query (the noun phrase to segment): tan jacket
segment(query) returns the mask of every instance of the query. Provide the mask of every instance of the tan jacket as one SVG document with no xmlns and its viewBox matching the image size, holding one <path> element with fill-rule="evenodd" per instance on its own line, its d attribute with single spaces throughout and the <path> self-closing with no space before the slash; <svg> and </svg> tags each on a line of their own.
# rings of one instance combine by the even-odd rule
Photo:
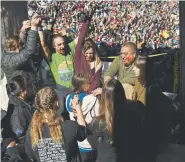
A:
<svg viewBox="0 0 185 162">
<path fill-rule="evenodd" d="M 135 86 L 134 85 L 134 90 L 133 97 L 132 97 L 134 101 L 141 101 L 146 107 L 146 87 L 141 85 L 139 81 L 137 80 L 139 79 L 136 79 Z"/>
<path fill-rule="evenodd" d="M 134 64 L 134 60 L 132 64 L 127 67 L 124 65 L 123 60 L 121 56 L 117 56 L 107 70 L 104 74 L 104 78 L 106 76 L 110 76 L 112 78 L 117 75 L 118 76 L 118 80 L 123 84 L 128 83 L 126 84 L 134 85 L 135 83 L 136 78 L 135 74 L 133 70 Z"/>
<path fill-rule="evenodd" d="M 129 84 L 125 83 L 126 84 L 122 84 L 125 92 L 126 99 L 128 100 L 132 100 L 133 98 L 134 88 L 135 87 Z"/>
</svg>

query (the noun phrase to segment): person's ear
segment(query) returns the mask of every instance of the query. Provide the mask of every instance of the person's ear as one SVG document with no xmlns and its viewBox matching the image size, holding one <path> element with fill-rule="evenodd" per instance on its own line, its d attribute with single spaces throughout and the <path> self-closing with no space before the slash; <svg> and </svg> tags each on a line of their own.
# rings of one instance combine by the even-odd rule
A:
<svg viewBox="0 0 185 162">
<path fill-rule="evenodd" d="M 52 44 L 53 48 L 55 48 L 55 44 L 53 39 Z"/>
</svg>

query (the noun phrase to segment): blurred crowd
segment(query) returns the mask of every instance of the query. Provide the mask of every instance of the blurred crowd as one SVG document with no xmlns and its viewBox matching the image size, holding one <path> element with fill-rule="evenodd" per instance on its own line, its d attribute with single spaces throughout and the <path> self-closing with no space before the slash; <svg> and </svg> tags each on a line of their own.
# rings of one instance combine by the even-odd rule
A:
<svg viewBox="0 0 185 162">
<path fill-rule="evenodd" d="M 173 48 L 179 48 L 179 10 L 177 1 L 110 1 L 96 1 L 93 3 L 97 4 L 97 8 L 89 29 L 89 37 L 94 39 L 94 41 L 100 46 L 101 42 L 114 48 L 116 53 L 119 51 L 120 45 L 126 42 L 130 41 L 136 43 L 138 46 L 138 48 L 142 48 L 143 46 L 148 47 L 155 49 L 168 47 Z M 62 33 L 66 29 L 71 38 L 74 39 L 78 35 L 81 24 L 87 12 L 91 7 L 89 1 L 43 1 L 39 2 L 35 1 L 29 1 L 28 4 L 28 12 L 30 16 L 34 12 L 40 13 L 45 19 L 42 24 L 42 27 L 47 30 L 51 25 L 54 20 L 54 33 Z"/>
</svg>

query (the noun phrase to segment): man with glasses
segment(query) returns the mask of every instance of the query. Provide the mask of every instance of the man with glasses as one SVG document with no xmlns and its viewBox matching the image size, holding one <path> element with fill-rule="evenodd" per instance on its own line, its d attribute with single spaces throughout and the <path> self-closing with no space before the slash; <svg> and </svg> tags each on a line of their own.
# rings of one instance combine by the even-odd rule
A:
<svg viewBox="0 0 185 162">
<path fill-rule="evenodd" d="M 122 49 L 121 47 L 120 55 L 116 58 L 114 60 L 107 70 L 104 74 L 104 83 L 108 82 L 111 79 L 116 76 L 117 76 L 118 79 L 122 84 L 124 88 L 126 97 L 127 99 L 132 100 L 132 95 L 134 90 L 133 86 L 135 85 L 135 81 L 136 77 L 134 72 L 133 69 L 136 56 L 137 49 L 135 44 L 131 42 L 126 42 L 128 43 L 123 44 Z M 91 93 L 95 96 L 96 96 L 102 93 L 102 88 L 98 88 Z"/>
<path fill-rule="evenodd" d="M 136 78 L 133 69 L 136 56 L 136 53 L 137 49 L 135 44 L 131 42 L 126 42 L 122 47 L 120 53 L 120 55 L 116 58 L 114 60 L 110 66 L 107 70 L 104 75 L 104 83 L 105 83 L 109 80 L 113 78 L 113 77 L 117 75 L 119 81 L 123 84 L 128 84 L 133 86 L 135 84 L 135 80 Z"/>
</svg>

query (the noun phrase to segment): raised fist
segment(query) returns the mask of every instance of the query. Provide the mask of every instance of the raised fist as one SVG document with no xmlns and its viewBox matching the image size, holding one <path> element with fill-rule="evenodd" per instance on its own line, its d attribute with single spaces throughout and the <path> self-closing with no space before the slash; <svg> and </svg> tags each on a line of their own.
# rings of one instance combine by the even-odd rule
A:
<svg viewBox="0 0 185 162">
<path fill-rule="evenodd" d="M 22 25 L 23 23 L 23 25 L 21 29 L 22 30 L 26 30 L 31 27 L 31 25 L 30 20 L 26 20 L 24 21 L 23 21 Z"/>
<path fill-rule="evenodd" d="M 31 26 L 38 26 L 41 22 L 41 17 L 36 13 L 34 14 L 33 15 L 31 19 Z"/>
</svg>

